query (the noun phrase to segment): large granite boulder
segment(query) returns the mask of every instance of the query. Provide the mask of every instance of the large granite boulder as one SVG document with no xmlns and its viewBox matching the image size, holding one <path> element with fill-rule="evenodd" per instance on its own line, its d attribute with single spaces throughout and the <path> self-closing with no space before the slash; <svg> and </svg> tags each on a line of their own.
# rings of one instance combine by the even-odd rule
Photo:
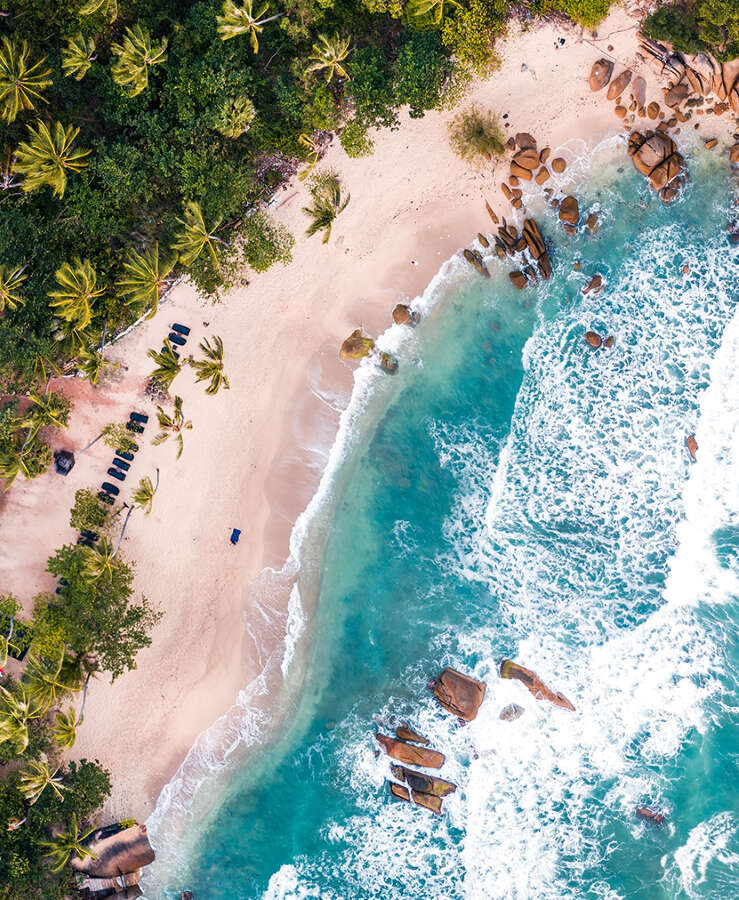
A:
<svg viewBox="0 0 739 900">
<path fill-rule="evenodd" d="M 424 747 L 415 746 L 404 741 L 380 734 L 376 734 L 375 738 L 389 756 L 403 763 L 428 768 L 440 768 L 445 760 L 444 755 L 437 751 Z"/>
<path fill-rule="evenodd" d="M 591 90 L 595 92 L 600 90 L 607 85 L 610 80 L 613 69 L 613 63 L 605 58 L 601 58 L 594 63 L 591 70 L 589 78 L 589 85 Z"/>
<path fill-rule="evenodd" d="M 456 791 L 458 786 L 446 780 L 397 765 L 390 765 L 391 773 L 398 781 L 405 782 L 409 787 L 418 792 L 433 794 L 442 798 Z"/>
<path fill-rule="evenodd" d="M 434 683 L 433 688 L 434 694 L 444 708 L 459 718 L 471 722 L 476 716 L 480 705 L 485 695 L 486 684 L 451 668 L 445 668 Z"/>
<path fill-rule="evenodd" d="M 529 147 L 520 150 L 514 155 L 513 160 L 517 165 L 527 170 L 532 171 L 539 167 L 539 154 L 535 147 Z"/>
<path fill-rule="evenodd" d="M 412 800 L 413 803 L 437 814 L 441 814 L 441 806 L 442 802 L 441 798 L 435 795 L 418 792 L 393 782 L 389 782 L 392 795 L 399 799 L 409 802 Z"/>
<path fill-rule="evenodd" d="M 611 82 L 608 88 L 607 97 L 608 100 L 614 100 L 622 94 L 631 81 L 632 73 L 630 69 L 625 69 Z"/>
<path fill-rule="evenodd" d="M 420 315 L 405 304 L 397 304 L 393 310 L 392 316 L 395 324 L 404 324 L 412 326 L 416 325 L 420 319 Z"/>
<path fill-rule="evenodd" d="M 427 738 L 411 728 L 407 722 L 402 722 L 395 730 L 396 737 L 404 741 L 427 745 L 429 742 Z"/>
<path fill-rule="evenodd" d="M 570 195 L 564 198 L 561 203 L 559 209 L 559 219 L 563 222 L 567 223 L 571 225 L 576 225 L 579 219 L 579 206 L 576 198 Z"/>
<path fill-rule="evenodd" d="M 651 185 L 660 193 L 661 200 L 668 203 L 677 196 L 679 186 L 684 184 L 685 160 L 676 150 L 676 146 L 673 140 L 663 132 L 658 131 L 647 138 L 637 132 L 632 132 L 629 138 L 629 152 L 638 171 L 650 180 Z"/>
<path fill-rule="evenodd" d="M 364 335 L 361 328 L 354 331 L 342 344 L 340 350 L 340 358 L 345 361 L 350 360 L 357 360 L 366 357 L 374 348 L 374 341 L 370 338 Z"/>
<path fill-rule="evenodd" d="M 464 257 L 479 273 L 485 277 L 490 278 L 490 274 L 483 261 L 483 259 L 480 253 L 476 251 L 468 249 L 463 250 Z"/>
<path fill-rule="evenodd" d="M 92 834 L 89 840 L 85 842 L 85 848 L 93 855 L 82 859 L 73 854 L 69 863 L 75 871 L 98 878 L 112 878 L 130 873 L 150 864 L 155 860 L 155 854 L 148 838 L 146 826 L 142 824 L 137 824 L 122 830 L 116 827 L 99 829 Z"/>
<path fill-rule="evenodd" d="M 504 659 L 500 665 L 500 674 L 502 678 L 518 680 L 523 683 L 536 699 L 546 699 L 559 707 L 573 711 L 575 708 L 570 701 L 559 692 L 554 692 L 544 684 L 534 672 L 510 660 Z"/>
<path fill-rule="evenodd" d="M 664 101 L 667 106 L 671 108 L 679 106 L 689 95 L 691 91 L 689 84 L 683 81 L 664 92 Z"/>
</svg>

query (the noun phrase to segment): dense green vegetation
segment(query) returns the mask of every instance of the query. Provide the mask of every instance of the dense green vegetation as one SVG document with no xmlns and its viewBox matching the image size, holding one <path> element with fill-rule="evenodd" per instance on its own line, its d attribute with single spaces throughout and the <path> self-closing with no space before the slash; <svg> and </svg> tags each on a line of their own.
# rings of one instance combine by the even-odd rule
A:
<svg viewBox="0 0 739 900">
<path fill-rule="evenodd" d="M 679 2 L 661 7 L 645 20 L 643 32 L 653 39 L 669 42 L 676 51 L 686 53 L 709 51 L 721 61 L 739 58 L 739 4 L 734 0 L 693 0 L 693 2 Z"/>
</svg>

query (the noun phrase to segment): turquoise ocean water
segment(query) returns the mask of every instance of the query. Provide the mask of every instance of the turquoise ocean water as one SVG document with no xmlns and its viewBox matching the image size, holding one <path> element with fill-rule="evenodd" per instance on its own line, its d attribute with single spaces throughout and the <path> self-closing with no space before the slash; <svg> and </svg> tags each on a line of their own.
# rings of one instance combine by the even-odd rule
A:
<svg viewBox="0 0 739 900">
<path fill-rule="evenodd" d="M 574 180 L 582 211 L 598 210 L 602 231 L 569 238 L 558 228 L 553 210 L 530 205 L 551 247 L 554 278 L 534 291 L 517 292 L 506 279 L 509 266 L 490 261 L 493 278 L 487 282 L 459 261 L 450 262 L 420 305 L 436 309 L 409 338 L 397 327 L 384 337 L 402 361 L 397 377 L 377 379 L 372 414 L 352 425 L 357 435 L 332 488 L 330 524 L 321 543 L 319 596 L 300 637 L 290 673 L 298 682 L 280 738 L 257 748 L 222 773 L 206 813 L 187 821 L 177 862 L 146 889 L 151 900 L 190 888 L 197 900 L 237 898 L 510 898 L 540 900 L 567 898 L 731 898 L 739 896 L 739 804 L 737 702 L 739 582 L 739 260 L 725 239 L 731 184 L 727 159 L 703 154 L 689 159 L 692 180 L 682 201 L 665 209 L 633 170 L 623 149 L 610 145 L 599 149 Z M 388 758 L 377 755 L 373 734 L 406 718 L 448 757 L 440 774 L 460 785 L 440 818 L 388 797 Z M 436 704 L 425 683 L 449 664 L 487 681 L 487 695 L 477 720 L 463 728 Z M 518 660 L 572 700 L 575 714 L 535 701 L 520 684 L 499 680 L 496 663 L 504 656 Z M 582 339 L 586 328 L 616 335 L 611 352 L 593 352 Z M 660 828 L 635 818 L 634 808 L 644 803 L 664 812 L 668 823 Z M 602 294 L 583 296 L 580 289 L 596 271 L 605 277 Z M 500 721 L 499 710 L 514 701 L 526 711 L 515 723 Z M 691 465 L 683 441 L 693 431 L 699 440 L 698 462 Z M 155 817 L 153 839 L 166 840 L 163 819 Z"/>
</svg>

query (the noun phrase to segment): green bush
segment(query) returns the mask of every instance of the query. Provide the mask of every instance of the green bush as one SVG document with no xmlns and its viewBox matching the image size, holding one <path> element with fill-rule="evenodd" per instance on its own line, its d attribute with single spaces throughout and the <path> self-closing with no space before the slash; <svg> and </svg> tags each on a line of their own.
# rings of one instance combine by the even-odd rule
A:
<svg viewBox="0 0 739 900">
<path fill-rule="evenodd" d="M 450 144 L 455 153 L 467 162 L 479 163 L 505 152 L 504 135 L 497 116 L 493 113 L 473 105 L 457 114 L 450 124 L 449 129 Z"/>
</svg>

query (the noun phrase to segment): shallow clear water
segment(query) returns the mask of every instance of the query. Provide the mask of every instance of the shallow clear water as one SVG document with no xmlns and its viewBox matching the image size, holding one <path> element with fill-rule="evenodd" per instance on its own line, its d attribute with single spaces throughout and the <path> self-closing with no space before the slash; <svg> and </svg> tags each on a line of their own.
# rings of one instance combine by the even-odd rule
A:
<svg viewBox="0 0 739 900">
<path fill-rule="evenodd" d="M 452 266 L 435 313 L 400 350 L 401 372 L 384 391 L 382 416 L 347 460 L 325 552 L 317 611 L 303 638 L 309 642 L 302 693 L 279 740 L 235 770 L 214 815 L 189 826 L 192 849 L 165 896 L 188 887 L 198 900 L 269 898 L 726 898 L 739 896 L 736 693 L 739 650 L 736 634 L 739 588 L 739 336 L 737 256 L 724 237 L 730 182 L 726 159 L 690 159 L 693 181 L 683 202 L 662 208 L 625 158 L 603 150 L 576 188 L 582 211 L 598 207 L 603 225 L 599 235 L 564 236 L 550 211 L 536 216 L 552 247 L 555 277 L 536 293 L 514 291 L 503 266 L 491 261 L 492 281 Z M 441 819 L 388 797 L 388 758 L 376 755 L 375 723 L 386 732 L 406 718 L 448 756 L 441 774 L 460 785 Z M 487 695 L 477 720 L 463 728 L 434 702 L 425 682 L 449 664 L 487 681 Z M 496 663 L 506 655 L 528 666 L 574 702 L 575 714 L 533 699 L 520 684 L 499 680 Z M 588 327 L 617 336 L 611 352 L 590 351 L 582 336 Z M 641 803 L 663 810 L 669 824 L 658 828 L 633 816 Z M 595 271 L 607 282 L 602 294 L 583 296 L 580 289 Z M 512 701 L 526 710 L 518 721 L 502 722 L 498 713 Z M 683 441 L 693 431 L 699 442 L 698 463 L 690 464 Z"/>
</svg>

